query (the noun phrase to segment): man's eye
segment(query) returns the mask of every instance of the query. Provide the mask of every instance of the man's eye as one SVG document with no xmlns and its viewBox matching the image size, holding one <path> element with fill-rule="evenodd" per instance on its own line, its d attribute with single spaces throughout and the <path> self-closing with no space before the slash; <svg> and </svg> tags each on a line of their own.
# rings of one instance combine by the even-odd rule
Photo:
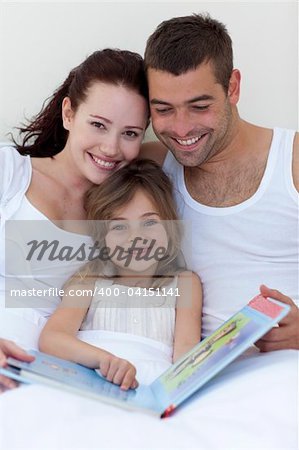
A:
<svg viewBox="0 0 299 450">
<path fill-rule="evenodd" d="M 155 111 L 156 113 L 161 114 L 166 114 L 170 112 L 171 110 L 171 108 L 156 108 Z"/>
<path fill-rule="evenodd" d="M 201 106 L 197 105 L 193 105 L 192 108 L 195 110 L 203 111 L 208 109 L 209 105 L 199 105 Z"/>
</svg>

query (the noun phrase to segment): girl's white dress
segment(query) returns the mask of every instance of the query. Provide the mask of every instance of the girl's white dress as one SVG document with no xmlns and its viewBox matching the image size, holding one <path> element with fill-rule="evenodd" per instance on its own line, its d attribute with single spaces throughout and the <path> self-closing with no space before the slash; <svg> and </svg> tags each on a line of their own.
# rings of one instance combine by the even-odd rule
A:
<svg viewBox="0 0 299 450">
<path fill-rule="evenodd" d="M 163 286 L 160 290 L 148 290 L 144 288 L 136 287 L 130 287 L 118 284 L 113 284 L 113 280 L 105 279 L 98 279 L 95 284 L 94 293 L 90 307 L 81 326 L 81 330 L 101 330 L 125 333 L 141 336 L 155 340 L 172 347 L 174 338 L 177 278 L 177 275 L 167 286 Z"/>
</svg>

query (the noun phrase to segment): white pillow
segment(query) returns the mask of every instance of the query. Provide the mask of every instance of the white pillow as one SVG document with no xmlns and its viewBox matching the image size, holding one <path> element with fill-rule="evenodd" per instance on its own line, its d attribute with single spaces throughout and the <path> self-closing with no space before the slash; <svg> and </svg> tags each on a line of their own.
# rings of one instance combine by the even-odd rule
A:
<svg viewBox="0 0 299 450">
<path fill-rule="evenodd" d="M 20 346 L 25 349 L 38 349 L 38 340 L 40 332 L 46 322 L 46 320 L 33 309 L 2 309 L 0 311 L 0 337 L 11 340 Z"/>
</svg>

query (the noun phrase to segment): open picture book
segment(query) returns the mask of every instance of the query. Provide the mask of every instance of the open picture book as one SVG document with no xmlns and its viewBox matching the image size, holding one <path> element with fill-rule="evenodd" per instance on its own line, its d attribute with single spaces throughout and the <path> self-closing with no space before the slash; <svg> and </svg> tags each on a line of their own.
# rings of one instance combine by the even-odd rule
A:
<svg viewBox="0 0 299 450">
<path fill-rule="evenodd" d="M 252 345 L 283 318 L 289 312 L 290 306 L 277 301 L 260 296 L 253 298 L 248 304 L 229 319 L 212 334 L 199 343 L 149 385 L 140 385 L 137 389 L 125 391 L 118 386 L 104 379 L 95 370 L 36 351 L 28 352 L 35 356 L 35 360 L 31 363 L 22 362 L 9 357 L 7 367 L 0 368 L 0 373 L 20 382 L 25 383 L 42 383 L 101 401 L 129 409 L 135 409 L 154 414 L 160 417 L 166 417 L 170 414 L 181 404 L 188 399 L 213 377 Z"/>
</svg>

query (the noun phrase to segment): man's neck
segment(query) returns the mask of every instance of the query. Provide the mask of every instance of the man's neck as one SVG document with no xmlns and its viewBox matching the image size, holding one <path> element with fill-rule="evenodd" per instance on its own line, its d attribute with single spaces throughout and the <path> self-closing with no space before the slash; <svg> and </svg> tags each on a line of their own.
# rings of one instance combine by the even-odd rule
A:
<svg viewBox="0 0 299 450">
<path fill-rule="evenodd" d="M 251 197 L 257 190 L 263 176 L 266 166 L 267 159 L 272 137 L 272 130 L 261 128 L 240 120 L 237 127 L 234 128 L 228 144 L 224 147 L 222 151 L 200 166 L 192 168 L 188 167 L 184 169 L 186 187 L 193 199 L 208 206 L 223 207 L 232 206 L 238 204 Z"/>
</svg>

